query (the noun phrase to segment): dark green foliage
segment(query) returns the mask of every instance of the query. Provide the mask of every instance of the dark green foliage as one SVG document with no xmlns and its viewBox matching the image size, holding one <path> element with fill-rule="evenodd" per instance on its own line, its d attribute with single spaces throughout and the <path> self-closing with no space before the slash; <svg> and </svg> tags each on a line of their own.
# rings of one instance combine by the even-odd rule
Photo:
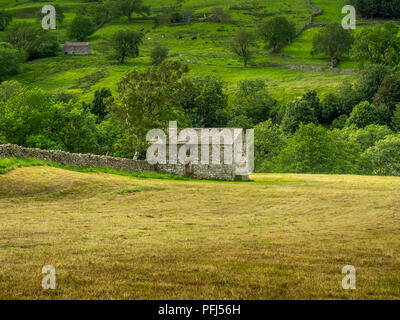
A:
<svg viewBox="0 0 400 320">
<path fill-rule="evenodd" d="M 271 19 L 262 23 L 259 28 L 259 33 L 266 45 L 266 48 L 272 48 L 274 53 L 278 52 L 280 46 L 286 43 L 290 43 L 294 38 L 296 34 L 296 24 L 283 16 L 279 16 Z"/>
<path fill-rule="evenodd" d="M 375 106 L 367 101 L 364 101 L 355 106 L 347 122 L 348 127 L 349 126 L 354 124 L 355 126 L 359 128 L 363 128 L 371 124 L 377 124 L 379 123 L 379 119 L 377 110 Z"/>
<path fill-rule="evenodd" d="M 60 50 L 59 44 L 57 40 L 56 35 L 48 31 L 43 30 L 41 27 L 35 24 L 25 23 L 16 23 L 4 32 L 3 40 L 12 44 L 14 48 L 18 49 L 21 53 L 26 61 L 42 58 L 55 56 Z"/>
<path fill-rule="evenodd" d="M 6 29 L 13 19 L 12 14 L 9 12 L 5 10 L 0 10 L 0 31 L 4 31 Z"/>
<path fill-rule="evenodd" d="M 339 117 L 334 120 L 333 121 L 331 127 L 333 129 L 343 129 L 346 125 L 348 118 L 348 116 L 346 115 L 340 115 Z"/>
<path fill-rule="evenodd" d="M 94 96 L 93 102 L 89 104 L 83 103 L 84 108 L 88 109 L 89 111 L 97 117 L 97 122 L 99 122 L 103 121 L 108 113 L 106 109 L 106 99 L 112 96 L 111 91 L 107 88 L 102 88 L 95 91 Z"/>
<path fill-rule="evenodd" d="M 301 99 L 308 102 L 311 107 L 314 111 L 314 113 L 317 118 L 319 122 L 321 122 L 323 117 L 322 116 L 322 108 L 319 97 L 318 96 L 316 91 L 312 90 L 311 90 L 306 93 L 305 93 Z"/>
<path fill-rule="evenodd" d="M 113 1 L 113 15 L 119 17 L 126 17 L 128 23 L 132 21 L 132 16 L 134 13 L 142 15 L 149 15 L 151 10 L 149 6 L 145 5 L 144 5 L 142 0 L 117 0 Z"/>
<path fill-rule="evenodd" d="M 400 43 L 399 28 L 395 23 L 390 21 L 382 25 L 379 24 L 373 27 L 362 28 L 364 29 L 357 34 L 352 51 L 352 55 L 355 60 L 360 62 L 360 64 L 367 62 L 378 64 L 382 64 L 394 67 L 398 66 L 400 62 L 400 56 L 398 53 L 400 50 Z"/>
<path fill-rule="evenodd" d="M 329 56 L 331 60 L 331 68 L 335 68 L 341 58 L 349 53 L 352 43 L 353 45 L 354 40 L 349 30 L 344 29 L 339 23 L 332 23 L 322 28 L 315 36 L 313 40 L 313 49 L 312 53 L 323 53 Z"/>
<path fill-rule="evenodd" d="M 212 14 L 206 19 L 212 22 L 225 23 L 230 22 L 232 19 L 231 15 L 222 8 L 213 8 L 212 10 Z"/>
<path fill-rule="evenodd" d="M 385 78 L 387 76 L 391 74 L 390 70 L 387 66 L 378 64 L 367 64 L 361 74 L 358 80 L 355 85 L 355 89 L 359 97 L 360 101 L 367 101 L 372 102 L 374 96 L 378 90 Z"/>
<path fill-rule="evenodd" d="M 0 83 L 10 77 L 14 75 L 19 73 L 21 69 L 21 63 L 24 61 L 19 51 L 15 49 L 7 43 L 0 43 Z"/>
<path fill-rule="evenodd" d="M 112 36 L 111 41 L 114 51 L 114 58 L 118 60 L 122 64 L 124 64 L 127 57 L 135 58 L 139 56 L 139 45 L 142 44 L 144 34 L 139 32 L 128 30 L 121 30 L 116 32 Z"/>
<path fill-rule="evenodd" d="M 169 49 L 161 46 L 159 43 L 157 43 L 151 52 L 151 60 L 153 65 L 158 65 L 162 63 L 168 56 Z"/>
<path fill-rule="evenodd" d="M 385 78 L 378 90 L 373 100 L 375 105 L 379 105 L 383 104 L 387 106 L 393 112 L 397 104 L 400 103 L 400 73 L 395 75 L 390 75 Z"/>
<path fill-rule="evenodd" d="M 238 123 L 239 120 L 244 121 L 243 115 L 248 120 L 247 125 L 253 124 L 254 125 L 267 120 L 270 116 L 271 109 L 277 102 L 268 94 L 266 83 L 261 80 L 243 80 L 238 83 L 238 87 L 232 98 L 231 109 L 232 118 Z"/>
<path fill-rule="evenodd" d="M 362 17 L 367 18 L 378 18 L 391 19 L 400 18 L 400 0 L 351 0 L 350 3 L 355 7 L 357 11 Z"/>
<path fill-rule="evenodd" d="M 392 118 L 392 128 L 397 132 L 399 132 L 400 130 L 400 104 L 397 105 Z"/>
<path fill-rule="evenodd" d="M 74 40 L 83 41 L 85 40 L 94 33 L 96 29 L 95 28 L 96 26 L 94 21 L 92 17 L 80 15 L 77 15 L 72 21 L 69 26 L 67 31 L 69 38 Z"/>
<path fill-rule="evenodd" d="M 179 100 L 181 105 L 187 116 L 192 127 L 207 127 L 211 128 L 216 127 L 225 127 L 227 122 L 227 112 L 228 96 L 224 93 L 225 83 L 218 78 L 209 76 L 200 76 L 198 77 L 190 78 L 186 85 L 185 89 L 182 93 Z"/>
<path fill-rule="evenodd" d="M 285 114 L 282 121 L 282 127 L 285 132 L 290 133 L 295 133 L 297 129 L 301 123 L 306 124 L 313 123 L 317 124 L 318 120 L 316 116 L 314 111 L 309 102 L 300 99 L 289 103 L 286 106 Z"/>
<path fill-rule="evenodd" d="M 333 120 L 338 118 L 340 116 L 341 108 L 342 104 L 338 95 L 331 93 L 327 95 L 326 95 L 321 104 L 321 119 L 322 119 L 321 123 L 330 124 Z"/>
</svg>

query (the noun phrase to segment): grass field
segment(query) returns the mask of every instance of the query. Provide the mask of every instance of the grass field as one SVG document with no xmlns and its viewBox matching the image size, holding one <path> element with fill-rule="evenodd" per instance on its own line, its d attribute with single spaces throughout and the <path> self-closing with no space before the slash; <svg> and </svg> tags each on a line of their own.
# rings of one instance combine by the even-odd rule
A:
<svg viewBox="0 0 400 320">
<path fill-rule="evenodd" d="M 160 26 L 153 29 L 154 23 L 148 20 L 139 20 L 128 25 L 124 20 L 108 23 L 89 38 L 94 53 L 97 57 L 60 57 L 32 61 L 24 65 L 24 72 L 13 78 L 24 84 L 38 86 L 51 92 L 66 90 L 77 93 L 82 100 L 88 101 L 93 98 L 93 92 L 100 87 L 107 87 L 115 91 L 117 82 L 125 71 L 135 66 L 141 69 L 150 66 L 150 51 L 157 42 L 170 49 L 170 53 L 179 55 L 178 59 L 184 62 L 193 61 L 200 64 L 190 65 L 191 75 L 210 74 L 220 77 L 227 82 L 228 90 L 233 90 L 236 86 L 237 81 L 247 79 L 263 79 L 267 81 L 271 94 L 283 103 L 291 100 L 311 89 L 315 89 L 321 95 L 334 91 L 345 80 L 354 80 L 356 76 L 333 73 L 326 70 L 329 66 L 329 59 L 322 55 L 314 56 L 310 55 L 312 38 L 317 29 L 307 31 L 282 51 L 284 57 L 270 57 L 260 41 L 255 49 L 250 68 L 244 70 L 241 63 L 228 48 L 229 41 L 238 29 L 243 28 L 254 30 L 259 22 L 268 18 L 257 17 L 253 13 L 264 13 L 272 16 L 283 15 L 295 21 L 298 29 L 308 23 L 308 16 L 315 11 L 308 8 L 306 0 L 290 0 L 250 1 L 236 0 L 228 2 L 220 0 L 184 0 L 182 4 L 182 10 L 192 10 L 196 16 L 210 15 L 213 8 L 222 7 L 232 15 L 234 23 L 206 23 L 196 18 L 189 24 L 177 24 Z M 109 40 L 113 32 L 120 29 L 129 29 L 140 30 L 145 29 L 146 34 L 139 59 L 129 59 L 127 64 L 122 66 L 108 59 L 110 52 Z M 0 0 L 0 6 L 7 7 L 15 16 L 14 23 L 25 21 L 40 23 L 34 19 L 35 14 L 44 3 L 30 2 L 17 3 L 12 0 Z M 59 0 L 53 2 L 63 7 L 66 16 L 63 25 L 58 26 L 56 32 L 61 43 L 67 41 L 66 28 L 73 18 L 78 7 L 84 3 L 80 0 Z M 312 2 L 322 7 L 324 14 L 315 21 L 321 23 L 341 20 L 341 0 L 317 1 Z M 324 71 L 306 71 L 264 66 L 267 63 L 278 63 L 282 65 L 301 65 L 322 67 Z M 146 1 L 153 8 L 153 17 L 161 7 L 177 4 L 171 0 Z M 355 62 L 345 58 L 338 66 L 344 69 L 358 69 Z M 248 9 L 238 10 L 240 6 L 245 7 L 260 6 L 264 8 L 255 10 Z M 184 40 L 178 40 L 179 36 L 183 36 Z M 193 36 L 197 36 L 197 40 L 192 40 Z"/>
<path fill-rule="evenodd" d="M 253 175 L 254 182 L 240 183 L 143 179 L 100 173 L 83 173 L 43 166 L 16 169 L 0 176 L 0 299 L 265 299 L 400 299 L 400 218 L 399 214 L 400 178 L 380 177 L 310 175 Z M 55 265 L 57 276 L 57 289 L 46 291 L 41 288 L 41 270 L 44 265 Z M 341 289 L 342 269 L 346 265 L 354 265 L 357 271 L 357 289 L 349 291 Z"/>
</svg>

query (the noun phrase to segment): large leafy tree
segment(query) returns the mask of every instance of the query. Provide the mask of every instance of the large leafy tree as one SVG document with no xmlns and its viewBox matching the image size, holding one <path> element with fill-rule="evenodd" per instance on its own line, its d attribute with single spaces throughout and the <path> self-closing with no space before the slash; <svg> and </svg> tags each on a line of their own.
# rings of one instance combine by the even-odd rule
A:
<svg viewBox="0 0 400 320">
<path fill-rule="evenodd" d="M 184 114 L 182 108 L 177 104 L 177 99 L 181 94 L 186 85 L 182 75 L 188 72 L 188 67 L 176 61 L 166 61 L 158 66 L 153 66 L 145 70 L 139 70 L 134 68 L 126 73 L 119 82 L 117 88 L 117 94 L 114 100 L 110 100 L 108 104 L 110 112 L 113 118 L 119 122 L 126 132 L 125 146 L 135 151 L 135 156 L 138 156 L 141 152 L 145 150 L 146 143 L 145 138 L 149 130 L 154 129 L 164 129 L 168 127 L 168 122 L 175 120 L 179 121 L 184 119 Z"/>
<path fill-rule="evenodd" d="M 254 46 L 254 36 L 252 33 L 245 30 L 239 30 L 233 38 L 232 37 L 231 44 L 231 48 L 234 53 L 241 59 L 243 60 L 244 66 L 246 68 L 249 60 L 252 54 L 252 46 Z"/>
<path fill-rule="evenodd" d="M 367 101 L 363 101 L 356 106 L 354 108 L 350 115 L 349 119 L 347 121 L 347 125 L 351 125 L 353 124 L 359 128 L 363 128 L 371 124 L 378 124 L 379 122 L 379 117 L 378 112 L 375 106 Z"/>
<path fill-rule="evenodd" d="M 237 89 L 232 98 L 231 108 L 232 110 L 232 116 L 233 120 L 238 117 L 242 118 L 245 117 L 254 125 L 269 119 L 271 109 L 277 102 L 272 98 L 268 92 L 266 82 L 261 80 L 245 80 L 239 82 Z"/>
<path fill-rule="evenodd" d="M 267 49 L 271 48 L 273 49 L 273 53 L 277 53 L 282 45 L 291 41 L 295 37 L 296 33 L 296 26 L 294 22 L 290 21 L 284 16 L 278 16 L 280 17 L 275 17 L 261 24 L 259 28 L 259 33 L 262 39 L 265 41 Z"/>
<path fill-rule="evenodd" d="M 339 23 L 333 23 L 329 24 L 320 30 L 315 36 L 313 40 L 313 48 L 312 53 L 321 53 L 325 54 L 329 56 L 331 61 L 331 68 L 335 68 L 340 60 L 344 55 L 348 54 L 354 41 L 354 40 L 349 30 L 345 30 Z"/>
<path fill-rule="evenodd" d="M 180 104 L 183 108 L 191 126 L 196 127 L 206 127 L 210 128 L 215 127 L 225 127 L 227 120 L 227 113 L 228 97 L 225 91 L 225 84 L 221 79 L 210 76 L 199 76 L 192 78 L 186 84 L 185 90 L 179 98 Z"/>
<path fill-rule="evenodd" d="M 96 28 L 95 23 L 92 17 L 80 15 L 77 15 L 72 21 L 68 29 L 68 36 L 72 39 L 80 41 L 84 41 L 85 40 L 91 35 L 95 32 Z"/>
<path fill-rule="evenodd" d="M 115 32 L 112 36 L 111 41 L 114 51 L 114 56 L 121 64 L 125 63 L 126 58 L 130 57 L 135 58 L 139 56 L 139 45 L 142 44 L 144 34 L 139 32 L 128 30 L 122 30 Z"/>
<path fill-rule="evenodd" d="M 127 21 L 129 24 L 132 20 L 132 15 L 135 13 L 141 15 L 149 15 L 151 11 L 149 6 L 145 5 L 144 5 L 142 0 L 117 0 L 113 1 L 113 13 L 115 16 L 122 17 L 127 17 Z"/>
<path fill-rule="evenodd" d="M 385 24 L 372 27 L 363 28 L 362 32 L 358 33 L 355 39 L 354 45 L 352 49 L 352 54 L 354 59 L 362 64 L 366 62 L 388 65 L 388 66 L 395 67 L 400 64 L 400 55 L 398 54 L 400 50 L 400 44 L 399 27 L 393 22 L 386 22 Z"/>
<path fill-rule="evenodd" d="M 395 74 L 393 75 L 389 75 L 384 79 L 375 96 L 373 100 L 375 105 L 386 105 L 390 110 L 393 114 L 395 107 L 400 101 L 400 74 Z"/>
<path fill-rule="evenodd" d="M 318 123 L 318 120 L 315 114 L 314 110 L 309 102 L 303 99 L 298 100 L 294 101 L 287 104 L 282 122 L 282 127 L 285 132 L 291 133 L 295 133 L 301 123 L 305 124 L 314 123 Z"/>
</svg>

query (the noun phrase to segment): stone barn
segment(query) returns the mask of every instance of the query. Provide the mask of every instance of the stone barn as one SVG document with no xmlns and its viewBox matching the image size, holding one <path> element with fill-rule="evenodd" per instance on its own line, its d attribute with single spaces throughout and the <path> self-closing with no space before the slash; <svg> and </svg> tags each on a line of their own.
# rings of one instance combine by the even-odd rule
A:
<svg viewBox="0 0 400 320">
<path fill-rule="evenodd" d="M 71 55 L 84 56 L 91 55 L 91 47 L 89 42 L 66 42 L 63 47 L 63 51 L 64 55 Z"/>
</svg>

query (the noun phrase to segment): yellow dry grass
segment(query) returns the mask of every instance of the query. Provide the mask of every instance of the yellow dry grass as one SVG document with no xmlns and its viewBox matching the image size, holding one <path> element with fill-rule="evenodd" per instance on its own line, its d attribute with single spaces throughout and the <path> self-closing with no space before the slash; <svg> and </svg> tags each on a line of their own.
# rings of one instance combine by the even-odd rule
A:
<svg viewBox="0 0 400 320">
<path fill-rule="evenodd" d="M 0 299 L 369 299 L 400 299 L 400 178 L 382 177 L 308 175 L 254 175 L 253 183 L 235 183 L 147 180 L 96 173 L 80 173 L 45 167 L 20 168 L 0 177 Z M 355 265 L 357 272 L 357 290 L 343 291 L 341 269 L 346 265 Z M 43 265 L 55 265 L 57 274 L 57 290 L 43 290 L 41 285 Z"/>
</svg>

